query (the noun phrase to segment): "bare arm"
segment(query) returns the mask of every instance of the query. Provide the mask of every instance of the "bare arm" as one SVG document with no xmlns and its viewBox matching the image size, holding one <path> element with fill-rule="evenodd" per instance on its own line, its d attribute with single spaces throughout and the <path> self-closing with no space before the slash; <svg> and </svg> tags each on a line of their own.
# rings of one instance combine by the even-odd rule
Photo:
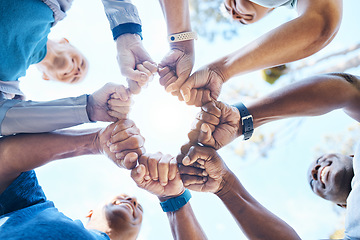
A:
<svg viewBox="0 0 360 240">
<path fill-rule="evenodd" d="M 168 212 L 167 214 L 171 228 L 173 236 L 175 240 L 189 239 L 198 240 L 207 239 L 207 238 L 196 218 L 189 201 L 187 204 L 182 207 L 182 208 L 175 212 Z"/>
<path fill-rule="evenodd" d="M 95 154 L 99 153 L 99 149 L 95 145 L 98 130 L 88 130 L 88 131 L 60 133 L 27 134 L 22 134 L 6 137 L 0 139 L 0 194 L 4 191 L 11 182 L 19 176 L 21 172 L 28 171 L 52 161 L 65 158 L 88 154 Z"/>
<path fill-rule="evenodd" d="M 321 0 L 317 1 L 307 0 L 298 0 L 298 5 L 297 9 L 299 14 L 297 18 L 278 27 L 263 35 L 254 41 L 238 50 L 220 59 L 213 64 L 215 69 L 220 69 L 226 80 L 238 74 L 242 74 L 253 71 L 290 62 L 298 60 L 309 56 L 317 52 L 321 49 L 328 45 L 335 36 L 339 29 L 341 23 L 342 13 L 342 0 Z"/>
<path fill-rule="evenodd" d="M 324 114 L 336 109 L 342 109 L 350 116 L 360 122 L 360 79 L 356 77 L 348 75 L 352 77 L 347 79 L 338 75 L 327 74 L 325 75 L 320 75 L 308 78 L 303 81 L 300 81 L 278 90 L 267 96 L 259 99 L 252 103 L 248 104 L 248 108 L 254 119 L 254 126 L 256 127 L 272 121 L 291 117 L 304 116 L 316 116 Z"/>
<path fill-rule="evenodd" d="M 314 76 L 287 86 L 276 91 L 251 103 L 246 105 L 250 113 L 253 117 L 254 128 L 273 121 L 292 117 L 311 116 L 316 116 L 325 114 L 336 109 L 343 109 L 346 114 L 360 122 L 360 78 L 351 75 L 343 74 L 326 74 Z M 195 143 L 199 142 L 205 145 L 218 149 L 224 146 L 242 134 L 242 128 L 240 115 L 238 110 L 234 107 L 218 101 L 214 101 L 203 105 L 201 113 L 193 125 L 194 127 L 188 135 L 191 142 Z"/>
<path fill-rule="evenodd" d="M 300 239 L 294 230 L 285 222 L 266 209 L 249 194 L 234 174 L 228 168 L 225 163 L 213 148 L 197 146 L 191 146 L 191 144 L 182 146 L 181 153 L 177 158 L 180 165 L 179 170 L 185 186 L 190 189 L 202 192 L 210 192 L 214 193 L 221 199 L 228 209 L 245 235 L 250 239 Z M 204 170 L 208 174 L 204 178 Z"/>
</svg>

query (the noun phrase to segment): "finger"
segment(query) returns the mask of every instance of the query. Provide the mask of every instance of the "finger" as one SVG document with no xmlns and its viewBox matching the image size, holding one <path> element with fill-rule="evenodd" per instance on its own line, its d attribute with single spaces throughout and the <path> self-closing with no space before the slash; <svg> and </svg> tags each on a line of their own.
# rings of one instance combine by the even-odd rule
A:
<svg viewBox="0 0 360 240">
<path fill-rule="evenodd" d="M 169 172 L 169 179 L 170 181 L 175 179 L 176 176 L 178 172 L 178 168 L 176 158 L 174 157 L 172 157 L 170 161 Z"/>
<path fill-rule="evenodd" d="M 159 76 L 162 78 L 163 77 L 170 72 L 174 72 L 167 66 L 165 67 L 159 67 L 158 70 Z"/>
<path fill-rule="evenodd" d="M 130 89 L 131 94 L 136 94 L 140 93 L 141 89 L 141 87 L 137 82 L 130 79 L 127 79 L 128 85 L 129 91 Z"/>
<path fill-rule="evenodd" d="M 127 154 L 124 158 L 123 164 L 126 169 L 131 169 L 135 168 L 135 167 L 137 163 L 138 156 L 136 152 L 131 152 Z"/>
<path fill-rule="evenodd" d="M 122 162 L 121 165 L 125 167 L 124 158 L 130 153 L 135 153 L 139 156 L 142 156 L 146 152 L 144 147 L 141 147 L 141 148 L 130 150 L 123 150 L 125 151 L 115 153 L 116 160 L 117 162 L 121 161 Z"/>
<path fill-rule="evenodd" d="M 206 171 L 204 169 L 195 167 L 187 166 L 185 166 L 181 164 L 179 164 L 179 171 L 182 176 L 184 174 L 189 175 L 193 175 L 203 177 L 208 175 Z"/>
<path fill-rule="evenodd" d="M 155 74 L 157 71 L 158 67 L 156 63 L 153 63 L 148 61 L 144 61 L 143 63 L 144 67 L 145 67 L 152 73 L 150 74 Z"/>
<path fill-rule="evenodd" d="M 158 165 L 158 163 L 162 157 L 162 155 L 161 153 L 157 153 L 152 155 L 151 155 L 148 160 L 148 168 L 150 176 L 152 180 L 157 181 L 159 180 Z"/>
<path fill-rule="evenodd" d="M 219 118 L 221 117 L 221 109 L 217 107 L 216 103 L 218 102 L 216 101 L 212 101 L 208 103 L 207 103 L 201 107 L 202 110 Z"/>
<path fill-rule="evenodd" d="M 122 100 L 121 98 L 117 98 L 113 97 L 113 94 L 110 99 L 109 99 L 107 103 L 109 108 L 113 108 L 119 106 L 130 106 L 132 105 L 132 101 L 131 98 L 129 98 L 126 100 Z"/>
<path fill-rule="evenodd" d="M 186 101 L 185 101 L 187 105 L 194 105 L 195 101 L 196 98 L 198 93 L 197 89 L 191 89 L 189 97 L 190 98 Z"/>
<path fill-rule="evenodd" d="M 215 146 L 215 140 L 212 136 L 212 132 L 208 124 L 204 123 L 201 126 L 200 133 L 198 137 L 198 141 L 201 143 L 205 145 L 211 146 Z"/>
<path fill-rule="evenodd" d="M 167 71 L 167 73 L 162 75 L 159 80 L 160 84 L 163 86 L 167 85 L 165 84 L 169 85 L 169 83 L 167 83 L 171 80 L 172 82 L 174 77 L 176 79 L 175 73 L 172 71 Z"/>
<path fill-rule="evenodd" d="M 134 135 L 120 142 L 115 142 L 110 145 L 110 151 L 115 153 L 119 153 L 123 151 L 130 150 L 135 150 L 143 147 L 144 145 L 144 138 L 140 135 Z"/>
<path fill-rule="evenodd" d="M 193 89 L 196 79 L 197 74 L 193 74 L 181 85 L 180 90 L 181 94 L 183 97 L 185 102 L 188 102 L 190 99 L 191 95 L 191 89 Z"/>
<path fill-rule="evenodd" d="M 207 123 L 213 125 L 218 125 L 220 123 L 220 119 L 214 115 L 204 111 L 202 111 L 197 115 L 197 119 L 198 119 L 204 122 L 205 123 Z"/>
<path fill-rule="evenodd" d="M 128 101 L 130 97 L 125 86 L 121 85 L 115 88 L 114 94 L 111 95 L 111 98 L 118 98 L 122 101 Z"/>
<path fill-rule="evenodd" d="M 166 186 L 167 185 L 169 176 L 168 177 L 170 166 L 170 161 L 172 157 L 169 155 L 164 155 L 160 160 L 158 163 L 158 173 L 159 181 L 162 186 Z"/>
<path fill-rule="evenodd" d="M 141 185 L 145 180 L 146 169 L 144 165 L 140 164 L 140 165 L 133 169 L 132 169 L 131 173 L 131 177 L 135 182 L 137 185 Z"/>
<path fill-rule="evenodd" d="M 184 186 L 188 188 L 191 185 L 198 184 L 202 184 L 207 181 L 207 177 L 202 176 L 198 176 L 182 174 L 181 177 L 181 178 L 183 182 Z"/>
<path fill-rule="evenodd" d="M 187 154 L 184 158 L 182 162 L 183 165 L 187 166 L 194 163 L 195 162 L 199 159 L 203 159 L 205 160 L 208 156 L 201 151 L 203 149 L 199 146 L 192 146 L 189 150 Z"/>
<path fill-rule="evenodd" d="M 123 141 L 135 135 L 139 135 L 140 134 L 140 130 L 135 126 L 133 126 L 133 127 L 125 129 L 122 131 L 117 132 L 111 136 L 110 143 L 114 143 Z"/>
<path fill-rule="evenodd" d="M 149 77 L 147 74 L 137 69 L 134 70 L 133 68 L 124 66 L 125 67 L 121 67 L 121 72 L 123 75 L 124 76 L 136 82 L 143 82 L 148 81 Z"/>
<path fill-rule="evenodd" d="M 115 126 L 113 130 L 112 135 L 116 135 L 115 134 L 129 128 L 131 128 L 135 126 L 135 124 L 132 120 L 128 119 L 122 119 L 124 120 L 120 120 L 115 123 Z"/>
<path fill-rule="evenodd" d="M 107 111 L 108 115 L 112 117 L 112 121 L 123 120 L 128 118 L 128 115 L 129 111 L 126 112 L 126 111 L 121 112 L 109 110 Z"/>
<path fill-rule="evenodd" d="M 109 111 L 114 112 L 111 114 L 115 115 L 117 113 L 120 115 L 127 115 L 130 111 L 131 107 L 130 109 L 130 106 L 123 106 L 119 107 L 111 107 L 110 110 L 106 110 Z"/>
<path fill-rule="evenodd" d="M 145 175 L 144 179 L 146 180 L 150 180 L 151 179 L 150 176 L 148 166 L 148 160 L 150 156 L 148 155 L 143 155 L 138 158 L 138 163 L 144 165 L 145 167 L 146 172 Z"/>
</svg>

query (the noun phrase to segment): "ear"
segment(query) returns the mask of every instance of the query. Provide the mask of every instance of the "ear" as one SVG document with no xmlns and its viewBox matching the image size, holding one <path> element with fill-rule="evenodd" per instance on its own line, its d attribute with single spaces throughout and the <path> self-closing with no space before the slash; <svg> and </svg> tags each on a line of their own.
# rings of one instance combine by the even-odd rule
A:
<svg viewBox="0 0 360 240">
<path fill-rule="evenodd" d="M 44 74 L 42 76 L 43 80 L 49 81 L 47 80 L 51 80 L 50 79 L 46 73 L 42 73 Z"/>
<path fill-rule="evenodd" d="M 336 205 L 342 208 L 345 208 L 345 210 L 347 206 L 346 202 L 345 204 L 338 204 Z"/>
<path fill-rule="evenodd" d="M 93 214 L 93 210 L 90 210 L 88 214 L 87 213 L 86 218 L 91 218 Z"/>
<path fill-rule="evenodd" d="M 69 40 L 67 38 L 63 38 L 61 39 L 60 39 L 59 43 L 63 43 L 61 44 L 65 43 L 69 43 Z"/>
</svg>

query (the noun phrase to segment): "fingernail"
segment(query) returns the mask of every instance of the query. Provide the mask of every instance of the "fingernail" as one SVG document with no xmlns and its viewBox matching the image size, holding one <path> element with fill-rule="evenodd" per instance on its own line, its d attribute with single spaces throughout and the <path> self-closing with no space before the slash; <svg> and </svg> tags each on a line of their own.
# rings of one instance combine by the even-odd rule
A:
<svg viewBox="0 0 360 240">
<path fill-rule="evenodd" d="M 208 173 L 205 171 L 203 171 L 202 174 L 204 176 L 208 176 Z"/>
<path fill-rule="evenodd" d="M 201 131 L 206 132 L 207 132 L 207 129 L 205 125 L 203 123 L 201 126 Z"/>
<path fill-rule="evenodd" d="M 143 178 L 146 180 L 150 180 L 150 175 L 149 177 L 148 175 Z"/>
<path fill-rule="evenodd" d="M 183 161 L 182 161 L 184 165 L 188 165 L 190 162 L 190 158 L 187 156 L 186 155 L 183 159 Z"/>
<path fill-rule="evenodd" d="M 106 141 L 108 142 L 106 143 L 109 148 L 111 144 L 111 142 L 110 141 Z"/>
<path fill-rule="evenodd" d="M 190 96 L 187 94 L 185 94 L 181 89 L 180 91 L 183 97 L 185 102 L 188 102 L 190 100 Z"/>
<path fill-rule="evenodd" d="M 173 84 L 171 84 L 166 88 L 166 92 L 173 92 L 174 91 L 174 87 Z"/>
<path fill-rule="evenodd" d="M 166 182 L 162 182 L 160 183 L 162 186 L 166 186 L 168 184 Z"/>
<path fill-rule="evenodd" d="M 141 78 L 142 81 L 147 81 L 147 75 L 143 74 L 142 74 L 140 78 Z"/>
<path fill-rule="evenodd" d="M 110 146 L 110 151 L 113 152 L 115 152 L 115 146 L 113 145 Z"/>
<path fill-rule="evenodd" d="M 138 174 L 141 172 L 141 169 L 138 167 L 136 171 Z"/>
<path fill-rule="evenodd" d="M 206 182 L 207 181 L 207 177 L 203 177 L 203 182 Z"/>
<path fill-rule="evenodd" d="M 115 156 L 118 160 L 119 159 L 121 158 L 121 154 L 120 153 L 116 153 Z"/>
</svg>

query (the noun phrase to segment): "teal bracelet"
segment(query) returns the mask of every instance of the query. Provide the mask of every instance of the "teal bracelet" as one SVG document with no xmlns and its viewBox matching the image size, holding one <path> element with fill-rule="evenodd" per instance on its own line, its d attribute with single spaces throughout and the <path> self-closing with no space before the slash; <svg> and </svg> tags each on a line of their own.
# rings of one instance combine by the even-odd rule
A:
<svg viewBox="0 0 360 240">
<path fill-rule="evenodd" d="M 192 197 L 190 191 L 187 189 L 185 189 L 184 193 L 176 197 L 172 198 L 169 199 L 163 202 L 160 202 L 160 204 L 164 212 L 173 212 L 178 210 L 182 207 L 187 204 L 187 203 L 190 199 Z"/>
</svg>

